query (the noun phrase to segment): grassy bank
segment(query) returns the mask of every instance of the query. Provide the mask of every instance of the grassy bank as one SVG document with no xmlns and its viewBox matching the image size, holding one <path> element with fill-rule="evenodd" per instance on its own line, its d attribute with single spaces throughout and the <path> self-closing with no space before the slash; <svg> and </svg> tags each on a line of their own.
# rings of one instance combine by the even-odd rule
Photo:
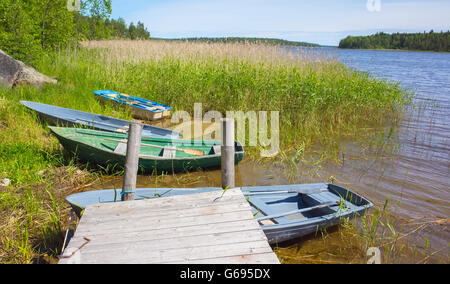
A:
<svg viewBox="0 0 450 284">
<path fill-rule="evenodd" d="M 203 111 L 215 110 L 224 113 L 228 110 L 257 111 L 280 111 L 280 134 L 281 150 L 288 152 L 307 149 L 314 144 L 334 145 L 336 137 L 358 133 L 359 129 L 381 125 L 398 116 L 407 97 L 406 93 L 395 84 L 378 80 L 365 73 L 353 71 L 325 54 L 318 54 L 313 50 L 293 54 L 280 47 L 248 44 L 240 44 L 145 41 L 102 41 L 82 44 L 82 48 L 72 48 L 43 57 L 35 66 L 38 71 L 58 78 L 60 84 L 45 86 L 41 89 L 25 86 L 10 90 L 0 89 L 0 179 L 8 178 L 12 181 L 9 186 L 0 188 L 0 208 L 2 212 L 0 220 L 0 262 L 26 263 L 44 261 L 45 255 L 55 256 L 61 244 L 67 218 L 67 206 L 63 201 L 64 196 L 77 189 L 98 179 L 99 172 L 87 171 L 70 157 L 66 156 L 55 138 L 50 135 L 48 129 L 37 121 L 36 116 L 20 105 L 19 100 L 29 100 L 128 119 L 132 118 L 129 113 L 103 105 L 94 98 L 91 91 L 101 89 L 111 89 L 150 99 L 173 106 L 177 110 L 193 111 L 194 103 L 203 102 Z M 252 158 L 257 158 L 258 149 L 246 149 Z"/>
</svg>

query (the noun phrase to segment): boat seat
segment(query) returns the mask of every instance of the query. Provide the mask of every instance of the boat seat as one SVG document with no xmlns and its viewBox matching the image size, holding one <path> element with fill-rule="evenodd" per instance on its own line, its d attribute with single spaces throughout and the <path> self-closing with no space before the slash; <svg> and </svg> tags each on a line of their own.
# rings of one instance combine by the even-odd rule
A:
<svg viewBox="0 0 450 284">
<path fill-rule="evenodd" d="M 274 215 L 280 213 L 280 212 L 275 210 L 265 202 L 262 198 L 254 197 L 249 197 L 248 201 L 257 211 L 260 215 L 262 213 L 261 217 L 264 215 Z M 280 216 L 282 217 L 278 217 L 268 220 L 264 220 L 263 225 L 272 225 L 277 223 L 277 224 L 289 222 L 289 220 L 284 216 Z M 276 223 L 272 222 L 275 221 Z"/>
<path fill-rule="evenodd" d="M 124 139 L 120 141 L 114 150 L 114 154 L 115 153 L 122 155 L 126 155 L 127 147 L 127 141 L 128 140 Z"/>
<path fill-rule="evenodd" d="M 221 146 L 219 145 L 215 145 L 214 147 L 213 145 L 210 153 L 214 155 L 220 155 L 221 153 Z"/>
<path fill-rule="evenodd" d="M 340 201 L 340 198 L 336 195 L 330 192 L 322 192 L 324 193 L 314 194 L 310 194 L 309 197 L 313 199 L 319 203 L 324 203 L 336 201 Z M 350 202 L 347 202 L 347 204 L 349 208 L 347 209 L 353 210 L 357 207 L 356 206 Z M 339 206 L 333 206 L 328 209 L 330 209 L 336 212 L 339 210 Z M 342 198 L 343 200 L 345 199 L 343 198 Z"/>
<path fill-rule="evenodd" d="M 172 147 L 164 147 L 164 149 L 162 151 L 162 157 L 166 158 L 170 158 L 171 159 L 176 157 L 176 148 Z"/>
</svg>

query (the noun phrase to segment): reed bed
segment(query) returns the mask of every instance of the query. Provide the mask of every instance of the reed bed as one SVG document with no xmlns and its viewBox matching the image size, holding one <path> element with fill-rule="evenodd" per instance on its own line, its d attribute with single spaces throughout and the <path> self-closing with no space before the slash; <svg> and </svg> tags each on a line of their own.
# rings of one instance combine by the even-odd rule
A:
<svg viewBox="0 0 450 284">
<path fill-rule="evenodd" d="M 317 54 L 318 50 L 301 48 L 295 49 L 298 53 L 279 46 L 259 44 L 241 43 L 209 43 L 182 41 L 172 42 L 159 40 L 143 41 L 110 40 L 106 41 L 90 41 L 81 43 L 82 47 L 89 50 L 98 50 L 107 49 L 108 51 L 104 59 L 109 62 L 142 63 L 152 61 L 160 61 L 169 58 L 175 58 L 183 61 L 190 60 L 199 60 L 212 59 L 216 61 L 221 61 L 225 59 L 232 59 L 240 61 L 249 61 L 254 63 L 293 64 L 311 62 L 315 54 L 319 56 L 314 60 L 328 60 L 325 54 Z"/>
<path fill-rule="evenodd" d="M 214 110 L 223 114 L 227 111 L 280 111 L 280 135 L 282 150 L 305 144 L 310 145 L 317 142 L 330 143 L 338 135 L 356 134 L 360 128 L 379 126 L 399 115 L 405 102 L 409 99 L 409 95 L 396 84 L 374 78 L 368 74 L 349 69 L 322 49 L 306 48 L 290 48 L 276 46 L 249 44 L 148 41 L 90 41 L 82 44 L 83 48 L 63 53 L 54 63 L 57 69 L 61 63 L 73 70 L 85 71 L 87 77 L 92 78 L 93 88 L 107 88 L 159 101 L 172 106 L 177 110 L 184 110 L 193 113 L 194 103 L 203 103 L 203 112 Z"/>
</svg>

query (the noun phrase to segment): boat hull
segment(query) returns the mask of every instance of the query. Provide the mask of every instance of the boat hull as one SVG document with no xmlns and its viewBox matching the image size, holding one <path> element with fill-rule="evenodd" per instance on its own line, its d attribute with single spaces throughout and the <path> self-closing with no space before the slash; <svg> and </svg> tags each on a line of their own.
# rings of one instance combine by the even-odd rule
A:
<svg viewBox="0 0 450 284">
<path fill-rule="evenodd" d="M 80 139 L 76 140 L 74 136 L 69 137 L 61 132 L 62 128 L 54 127 L 50 127 L 51 129 L 65 149 L 76 156 L 82 161 L 92 164 L 102 166 L 114 171 L 121 171 L 126 161 L 126 152 L 118 153 L 113 151 L 119 143 L 110 142 L 109 140 L 126 141 L 127 135 L 113 133 L 109 134 L 105 132 L 82 129 L 66 129 L 66 130 L 83 134 L 87 133 L 92 136 L 101 135 L 103 142 L 96 142 L 101 144 L 112 143 L 113 147 L 109 149 L 105 147 L 101 148 L 97 146 L 90 145 L 88 141 Z M 221 166 L 221 154 L 209 154 L 207 153 L 203 156 L 188 156 L 181 153 L 176 153 L 181 157 L 167 158 L 158 156 L 160 153 L 153 155 L 146 155 L 143 152 L 143 146 L 141 146 L 141 154 L 139 160 L 139 169 L 141 173 L 164 172 L 172 172 L 189 171 Z M 237 164 L 243 159 L 244 153 L 242 146 L 236 141 L 235 163 Z M 142 144 L 148 144 L 155 145 L 155 143 L 160 143 L 160 140 L 149 138 L 142 138 Z M 220 146 L 219 142 L 211 142 L 211 144 L 206 145 L 201 149 L 209 149 L 215 146 Z M 166 144 L 170 144 L 173 141 L 184 141 L 182 140 L 173 140 L 165 139 Z M 158 148 L 157 153 L 163 151 Z"/>
<path fill-rule="evenodd" d="M 53 126 L 68 126 L 66 127 L 80 126 L 98 130 L 114 132 L 125 133 L 128 131 L 128 127 L 132 122 L 111 117 L 74 110 L 40 103 L 25 101 L 21 101 L 21 103 L 38 114 L 41 120 Z M 167 138 L 171 138 L 176 139 L 180 137 L 181 133 L 174 131 L 149 125 L 144 125 L 142 136 L 144 137 Z"/>
</svg>

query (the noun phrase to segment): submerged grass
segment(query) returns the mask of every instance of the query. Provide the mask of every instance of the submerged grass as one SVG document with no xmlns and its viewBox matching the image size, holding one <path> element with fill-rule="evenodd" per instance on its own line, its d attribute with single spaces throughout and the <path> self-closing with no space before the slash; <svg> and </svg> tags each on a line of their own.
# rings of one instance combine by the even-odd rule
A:
<svg viewBox="0 0 450 284">
<path fill-rule="evenodd" d="M 172 106 L 177 110 L 193 111 L 194 103 L 203 103 L 203 111 L 216 110 L 223 114 L 227 111 L 280 111 L 280 133 L 281 151 L 297 153 L 291 163 L 299 162 L 303 153 L 314 144 L 334 146 L 336 137 L 355 134 L 366 135 L 359 129 L 381 125 L 399 115 L 409 95 L 396 84 L 376 79 L 368 74 L 351 70 L 336 60 L 314 49 L 288 49 L 283 47 L 248 44 L 173 42 L 153 41 L 104 41 L 83 43 L 81 47 L 71 48 L 43 57 L 35 66 L 38 71 L 58 79 L 58 85 L 47 85 L 39 89 L 28 86 L 23 86 L 10 90 L 0 88 L 0 179 L 9 178 L 12 185 L 0 188 L 0 208 L 2 212 L 0 220 L 0 262 L 28 263 L 42 261 L 44 255 L 56 255 L 63 237 L 64 223 L 67 217 L 67 206 L 63 205 L 63 198 L 68 192 L 93 181 L 110 170 L 85 172 L 77 170 L 80 166 L 71 157 L 67 157 L 57 141 L 37 119 L 36 115 L 19 104 L 19 100 L 28 100 L 127 119 L 132 119 L 128 111 L 101 104 L 92 94 L 93 90 L 110 89 L 150 99 Z M 256 159 L 260 150 L 246 147 L 247 154 Z"/>
<path fill-rule="evenodd" d="M 352 220 L 345 218 L 340 225 L 326 230 L 319 230 L 314 234 L 286 243 L 281 247 L 276 245 L 274 249 L 282 264 L 319 264 L 323 263 L 356 264 L 376 263 L 387 264 L 414 263 L 418 264 L 433 263 L 449 263 L 448 247 L 440 249 L 431 248 L 427 237 L 423 239 L 423 246 L 417 246 L 417 240 L 411 242 L 412 237 L 421 237 L 421 233 L 432 227 L 442 227 L 443 231 L 450 224 L 448 219 L 403 220 L 393 215 L 388 205 L 390 199 L 387 199 L 384 205 L 376 205 L 374 209 L 357 219 Z"/>
</svg>

